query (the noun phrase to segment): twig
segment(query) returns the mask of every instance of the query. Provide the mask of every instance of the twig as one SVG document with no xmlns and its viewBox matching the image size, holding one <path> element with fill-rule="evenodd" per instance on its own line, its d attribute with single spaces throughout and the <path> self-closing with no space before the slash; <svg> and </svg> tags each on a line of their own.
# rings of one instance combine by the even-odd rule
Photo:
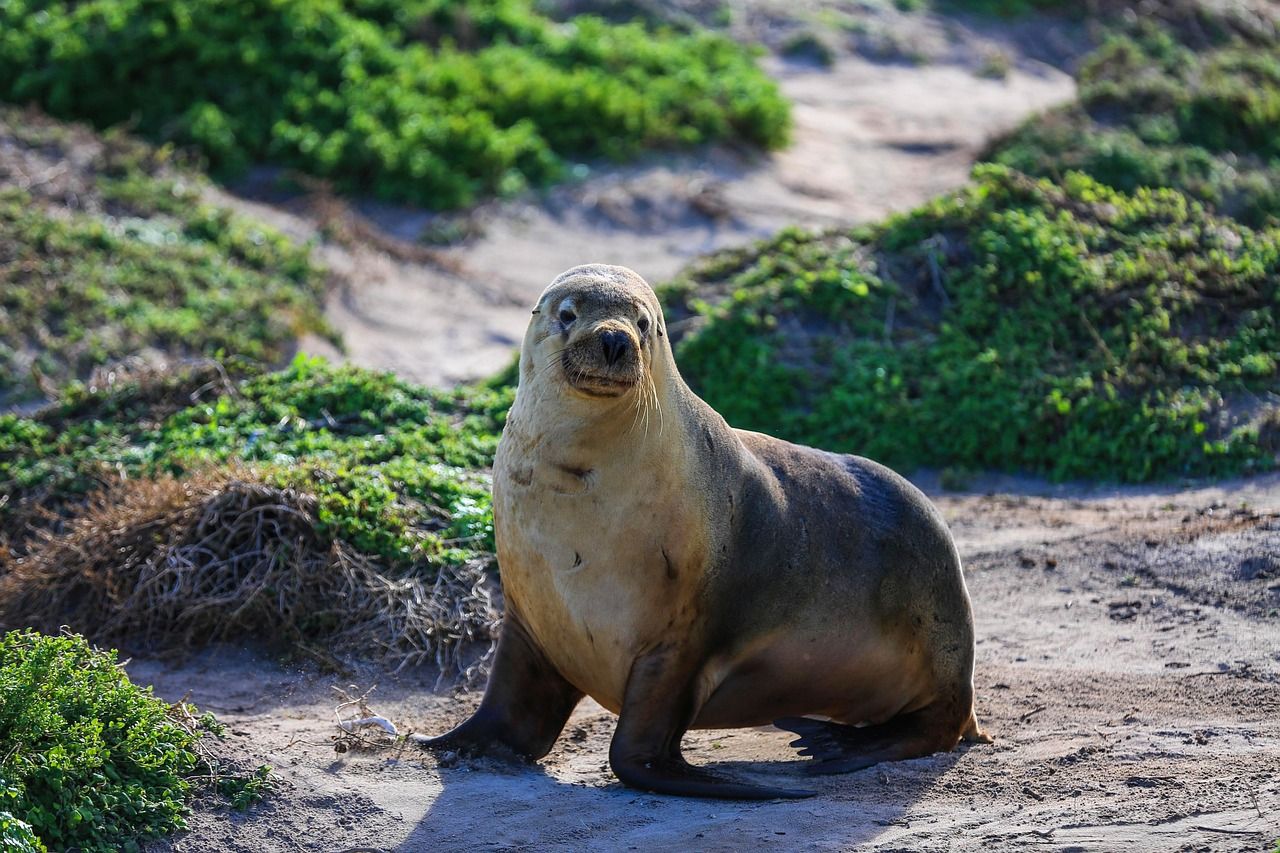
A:
<svg viewBox="0 0 1280 853">
<path fill-rule="evenodd" d="M 1019 717 L 1020 721 L 1026 721 L 1036 714 L 1046 709 L 1047 705 L 1042 704 L 1023 714 Z"/>
<path fill-rule="evenodd" d="M 1192 825 L 1193 829 L 1231 835 L 1257 835 L 1262 834 L 1257 830 L 1239 830 L 1222 828 L 1200 825 Z"/>
</svg>

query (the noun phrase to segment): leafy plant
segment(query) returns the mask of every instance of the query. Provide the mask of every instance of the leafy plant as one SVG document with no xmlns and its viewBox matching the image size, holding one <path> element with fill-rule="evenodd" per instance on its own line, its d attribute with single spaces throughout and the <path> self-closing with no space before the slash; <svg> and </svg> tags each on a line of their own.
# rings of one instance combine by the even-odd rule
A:
<svg viewBox="0 0 1280 853">
<path fill-rule="evenodd" d="M 1142 187 L 1173 187 L 1252 227 L 1280 223 L 1280 77 L 1280 44 L 1274 36 L 1243 38 L 1211 20 L 1193 30 L 1210 39 L 1209 46 L 1192 46 L 1174 30 L 1148 22 L 1116 33 L 1083 64 L 1078 75 L 1080 101 L 1034 119 L 992 147 L 989 158 L 1035 176 L 1059 177 L 1069 170 L 1084 171 L 1109 186 L 1131 193 Z"/>
<path fill-rule="evenodd" d="M 585 16 L 558 25 L 534 11 L 531 0 L 412 0 L 403 4 L 377 0 L 245 0 L 232 4 L 209 0 L 14 0 L 0 7 L 0 98 L 38 103 L 54 115 L 87 119 L 100 128 L 128 122 L 149 139 L 196 146 L 219 175 L 234 176 L 254 162 L 267 161 L 329 179 L 339 188 L 442 209 L 466 204 L 482 194 L 513 192 L 557 178 L 566 157 L 626 157 L 648 148 L 734 138 L 771 148 L 785 142 L 789 118 L 786 104 L 746 50 L 717 35 L 649 31 L 639 24 L 613 25 Z"/>
<path fill-rule="evenodd" d="M 663 291 L 672 319 L 699 314 L 704 323 L 682 341 L 677 358 L 686 377 L 733 424 L 836 450 L 855 451 L 908 470 L 921 465 L 1031 470 L 1054 477 L 1138 481 L 1181 475 L 1216 475 L 1268 468 L 1276 461 L 1255 421 L 1237 417 L 1231 401 L 1280 390 L 1276 361 L 1280 348 L 1280 230 L 1257 232 L 1209 212 L 1175 190 L 1142 190 L 1127 196 L 1076 172 L 1057 183 L 1033 180 L 998 165 L 977 168 L 974 185 L 872 228 L 822 234 L 789 231 L 751 250 L 713 256 Z"/>
<path fill-rule="evenodd" d="M 991 151 L 997 165 L 979 166 L 972 186 L 875 227 L 820 234 L 789 231 L 748 251 L 727 252 L 701 261 L 664 290 L 671 319 L 701 318 L 679 347 L 679 363 L 692 383 L 735 424 L 830 448 L 860 452 L 900 467 L 1024 469 L 1053 476 L 1138 481 L 1172 476 L 1240 473 L 1276 465 L 1280 347 L 1280 194 L 1274 173 L 1280 158 L 1280 47 L 1271 18 L 1179 1 L 1159 6 L 1158 17 L 1111 38 L 1081 66 L 1079 103 L 1031 120 Z"/>
<path fill-rule="evenodd" d="M 191 405 L 189 391 L 209 384 L 202 375 L 169 377 L 161 392 L 151 382 L 123 386 L 106 395 L 73 385 L 60 405 L 31 418 L 0 416 L 0 487 L 13 498 L 0 508 L 0 528 L 18 539 L 32 503 L 53 495 L 66 502 L 92 489 L 106 469 L 137 476 L 176 474 L 234 463 L 250 463 L 275 485 L 297 487 L 317 497 L 321 532 L 394 564 L 456 564 L 493 551 L 488 469 L 513 391 L 507 386 L 479 386 L 440 392 L 415 386 L 389 374 L 327 364 L 323 360 L 298 356 L 285 371 L 254 375 L 229 387 L 215 383 L 207 398 Z"/>
<path fill-rule="evenodd" d="M 264 798 L 269 792 L 273 784 L 272 769 L 269 765 L 261 765 L 249 774 L 227 776 L 220 779 L 217 786 L 220 794 L 226 799 L 233 810 L 244 811 Z"/>
<path fill-rule="evenodd" d="M 140 850 L 140 842 L 182 827 L 190 776 L 199 764 L 193 745 L 199 735 L 169 720 L 169 706 L 130 682 L 112 653 L 94 650 L 78 636 L 49 637 L 29 632 L 12 632 L 0 637 L 0 774 L 9 781 L 12 804 L 42 842 L 58 849 L 93 851 Z M 22 839 L 23 827 L 0 820 L 0 829 Z M 40 850 L 39 843 L 27 839 L 29 846 Z"/>
<path fill-rule="evenodd" d="M 47 849 L 35 834 L 28 823 L 15 817 L 8 808 L 18 796 L 16 788 L 9 787 L 0 776 L 0 801 L 3 801 L 6 808 L 0 809 L 0 848 L 11 853 L 46 853 Z"/>
</svg>

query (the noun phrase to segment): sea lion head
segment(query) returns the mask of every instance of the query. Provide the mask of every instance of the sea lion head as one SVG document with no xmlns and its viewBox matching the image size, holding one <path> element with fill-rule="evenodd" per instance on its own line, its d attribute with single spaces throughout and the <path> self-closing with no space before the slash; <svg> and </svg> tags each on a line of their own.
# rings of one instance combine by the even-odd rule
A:
<svg viewBox="0 0 1280 853">
<path fill-rule="evenodd" d="M 624 267 L 599 264 L 577 266 L 559 275 L 544 291 L 534 309 L 521 353 L 521 384 L 537 382 L 562 386 L 558 390 L 584 400 L 605 401 L 626 398 L 652 385 L 655 367 L 660 370 L 670 362 L 662 311 L 654 291 L 638 274 Z"/>
</svg>

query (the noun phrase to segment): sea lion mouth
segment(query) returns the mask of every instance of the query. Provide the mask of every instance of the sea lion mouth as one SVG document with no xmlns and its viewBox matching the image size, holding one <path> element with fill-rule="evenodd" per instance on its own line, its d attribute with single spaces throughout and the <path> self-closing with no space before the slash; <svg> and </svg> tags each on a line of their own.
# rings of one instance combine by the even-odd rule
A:
<svg viewBox="0 0 1280 853">
<path fill-rule="evenodd" d="M 565 368 L 565 376 L 568 384 L 576 390 L 588 396 L 597 397 L 618 397 L 628 392 L 638 384 L 638 380 L 631 378 L 622 378 L 585 373 L 573 369 L 566 363 Z"/>
<path fill-rule="evenodd" d="M 646 369 L 641 344 L 629 331 L 609 322 L 575 335 L 561 351 L 560 359 L 563 379 L 570 388 L 584 396 L 596 398 L 617 398 L 623 396 L 638 386 L 644 378 Z"/>
</svg>

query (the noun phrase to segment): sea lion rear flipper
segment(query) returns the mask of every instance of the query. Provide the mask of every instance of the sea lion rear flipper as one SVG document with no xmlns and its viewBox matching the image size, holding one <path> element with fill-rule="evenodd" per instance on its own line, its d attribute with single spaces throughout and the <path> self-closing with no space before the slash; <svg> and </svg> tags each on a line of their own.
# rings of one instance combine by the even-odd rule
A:
<svg viewBox="0 0 1280 853">
<path fill-rule="evenodd" d="M 563 728 L 569 716 L 584 694 L 565 679 L 546 658 L 514 612 L 509 610 L 505 617 L 490 676 L 480 707 L 467 721 L 441 736 L 410 735 L 411 742 L 424 749 L 479 753 L 505 748 L 524 758 L 535 760 L 546 755 Z"/>
<path fill-rule="evenodd" d="M 743 800 L 793 799 L 814 796 L 814 791 L 784 789 L 738 783 L 688 764 L 681 754 L 680 741 L 697 712 L 692 701 L 694 668 L 682 665 L 679 647 L 667 646 L 635 659 L 627 683 L 618 724 L 610 749 L 610 766 L 625 785 L 654 792 L 673 795 Z"/>
<path fill-rule="evenodd" d="M 825 721 L 802 717 L 786 717 L 774 721 L 773 726 L 800 736 L 789 744 L 801 755 L 810 756 L 819 761 L 846 757 L 849 748 L 841 739 L 842 730 L 850 727 Z"/>
<path fill-rule="evenodd" d="M 775 719 L 775 726 L 800 736 L 789 744 L 801 755 L 814 758 L 803 769 L 811 775 L 820 775 L 853 772 L 870 767 L 881 762 L 904 757 L 899 740 L 901 726 L 896 719 L 881 725 L 860 727 L 800 717 Z"/>
<path fill-rule="evenodd" d="M 853 772 L 884 762 L 919 757 L 953 749 L 961 738 L 961 729 L 955 722 L 956 715 L 952 707 L 936 703 L 876 725 L 855 726 L 800 717 L 781 718 L 774 721 L 775 727 L 798 734 L 798 738 L 790 743 L 801 755 L 812 756 L 814 760 L 804 768 L 811 775 L 820 775 Z"/>
</svg>

